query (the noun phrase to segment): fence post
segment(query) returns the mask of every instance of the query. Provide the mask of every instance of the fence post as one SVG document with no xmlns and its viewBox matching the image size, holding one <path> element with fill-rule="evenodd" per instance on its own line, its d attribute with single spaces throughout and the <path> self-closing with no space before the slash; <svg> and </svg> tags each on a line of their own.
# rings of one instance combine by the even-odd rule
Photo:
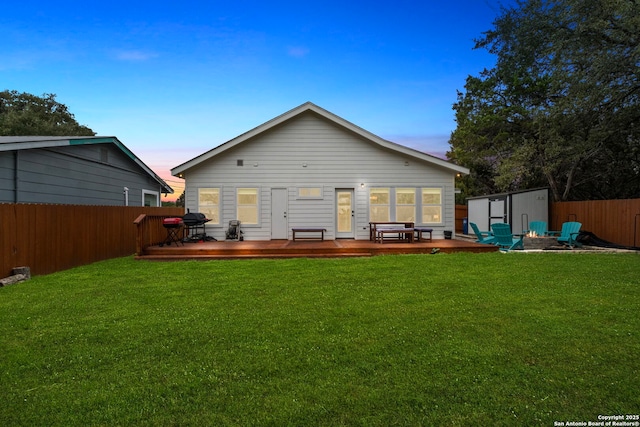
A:
<svg viewBox="0 0 640 427">
<path fill-rule="evenodd" d="M 144 227 L 146 216 L 146 214 L 140 214 L 133 223 L 136 225 L 136 255 L 141 256 L 143 251 L 144 233 Z"/>
</svg>

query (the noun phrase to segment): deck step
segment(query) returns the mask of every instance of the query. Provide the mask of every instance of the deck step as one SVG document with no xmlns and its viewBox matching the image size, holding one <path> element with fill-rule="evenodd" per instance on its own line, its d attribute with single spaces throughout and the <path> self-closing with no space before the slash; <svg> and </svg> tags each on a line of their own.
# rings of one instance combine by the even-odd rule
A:
<svg viewBox="0 0 640 427">
<path fill-rule="evenodd" d="M 177 254 L 173 255 L 163 254 L 136 256 L 136 260 L 167 261 L 176 260 L 203 260 L 246 259 L 275 259 L 298 258 L 327 258 L 358 257 L 370 257 L 374 254 L 361 252 L 355 253 L 294 253 L 250 254 Z"/>
</svg>

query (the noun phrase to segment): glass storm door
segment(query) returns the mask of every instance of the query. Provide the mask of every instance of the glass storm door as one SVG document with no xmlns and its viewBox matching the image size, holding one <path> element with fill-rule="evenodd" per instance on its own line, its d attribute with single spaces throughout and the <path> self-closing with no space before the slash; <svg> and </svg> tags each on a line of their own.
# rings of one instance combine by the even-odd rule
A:
<svg viewBox="0 0 640 427">
<path fill-rule="evenodd" d="M 354 192 L 353 189 L 344 189 L 340 190 L 336 190 L 336 205 L 337 209 L 336 216 L 336 238 L 355 238 L 354 230 L 355 228 L 354 223 L 355 219 L 353 203 L 353 196 Z"/>
</svg>

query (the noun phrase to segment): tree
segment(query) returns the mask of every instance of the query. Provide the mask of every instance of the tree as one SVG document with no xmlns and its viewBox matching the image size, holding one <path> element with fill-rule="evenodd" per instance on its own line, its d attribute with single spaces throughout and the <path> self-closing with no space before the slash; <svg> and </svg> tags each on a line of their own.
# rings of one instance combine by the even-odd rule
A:
<svg viewBox="0 0 640 427">
<path fill-rule="evenodd" d="M 56 94 L 45 94 L 41 97 L 26 93 L 6 90 L 0 93 L 0 135 L 5 136 L 94 136 L 95 132 L 89 128 L 79 124 L 68 110 L 67 106 L 56 101 Z"/>
<path fill-rule="evenodd" d="M 470 168 L 472 172 L 464 189 L 470 195 L 521 189 L 544 185 L 550 187 L 555 200 L 621 198 L 640 196 L 640 3 L 636 0 L 530 0 L 518 2 L 516 7 L 505 9 L 494 23 L 495 28 L 476 41 L 476 48 L 484 48 L 497 57 L 495 68 L 467 78 L 464 93 L 460 93 L 454 107 L 458 126 L 451 136 L 449 158 Z"/>
<path fill-rule="evenodd" d="M 185 207 L 185 192 L 183 191 L 180 196 L 176 199 L 176 206 L 179 207 Z"/>
</svg>

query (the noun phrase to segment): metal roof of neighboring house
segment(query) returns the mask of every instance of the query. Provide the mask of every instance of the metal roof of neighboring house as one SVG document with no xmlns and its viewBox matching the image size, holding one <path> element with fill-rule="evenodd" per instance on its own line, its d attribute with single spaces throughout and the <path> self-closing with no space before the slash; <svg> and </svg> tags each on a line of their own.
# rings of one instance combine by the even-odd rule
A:
<svg viewBox="0 0 640 427">
<path fill-rule="evenodd" d="M 110 136 L 0 136 L 0 151 L 7 151 L 31 149 L 58 147 L 77 145 L 85 145 L 109 143 L 113 144 L 164 188 L 163 193 L 174 193 L 174 190 L 161 178 L 154 172 L 120 141 L 116 137 Z"/>
<path fill-rule="evenodd" d="M 385 148 L 450 170 L 456 173 L 469 174 L 469 169 L 452 163 L 439 158 L 381 138 L 338 116 L 310 102 L 305 103 L 250 130 L 176 167 L 172 168 L 171 172 L 173 176 L 178 176 L 185 171 L 203 162 L 216 156 L 221 153 L 242 143 L 299 115 L 308 111 L 314 112 L 337 125 L 357 134 L 373 143 Z"/>
</svg>

